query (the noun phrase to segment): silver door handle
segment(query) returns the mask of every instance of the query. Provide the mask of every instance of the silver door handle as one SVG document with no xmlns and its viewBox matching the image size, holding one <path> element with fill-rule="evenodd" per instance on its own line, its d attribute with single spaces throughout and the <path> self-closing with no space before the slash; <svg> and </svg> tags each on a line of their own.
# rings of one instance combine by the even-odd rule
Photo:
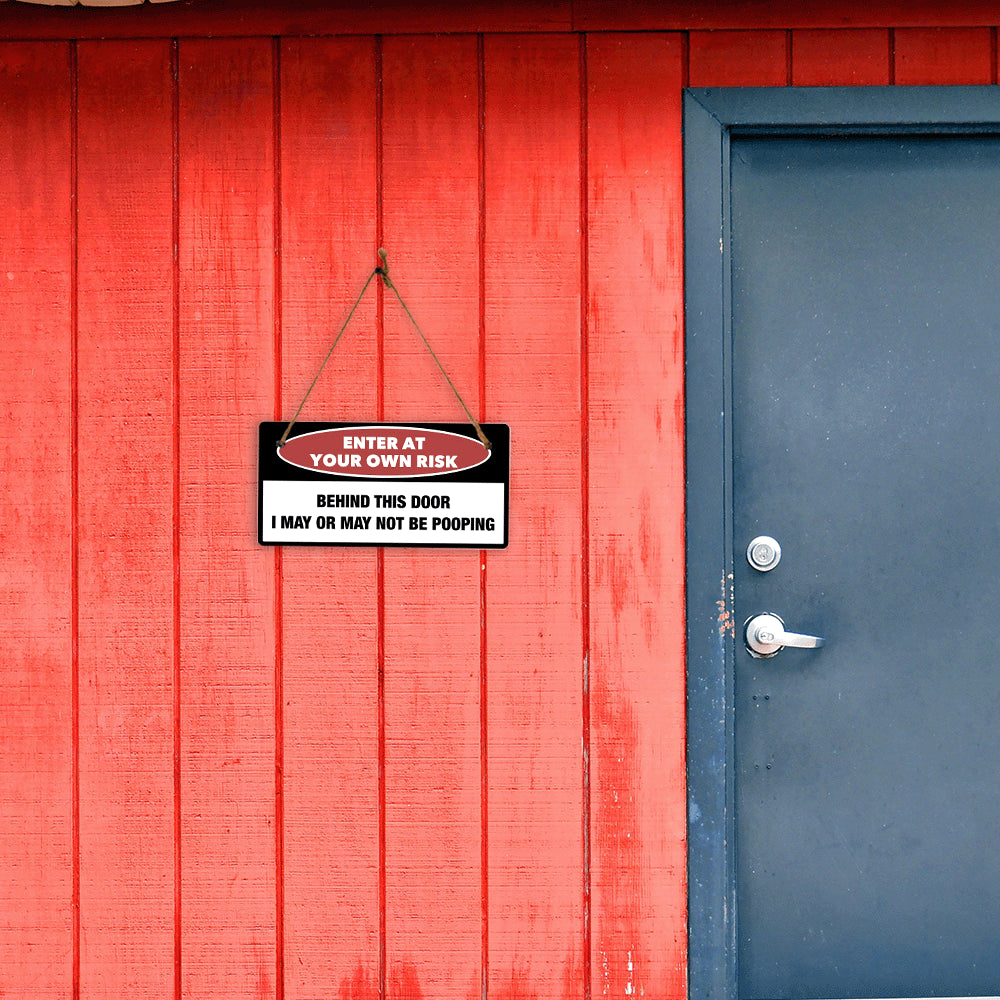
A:
<svg viewBox="0 0 1000 1000">
<path fill-rule="evenodd" d="M 825 640 L 821 637 L 801 634 L 786 631 L 782 619 L 775 614 L 767 613 L 755 616 L 746 622 L 745 629 L 745 641 L 748 651 L 754 656 L 764 658 L 772 656 L 787 646 L 802 648 L 817 648 L 823 645 Z"/>
</svg>

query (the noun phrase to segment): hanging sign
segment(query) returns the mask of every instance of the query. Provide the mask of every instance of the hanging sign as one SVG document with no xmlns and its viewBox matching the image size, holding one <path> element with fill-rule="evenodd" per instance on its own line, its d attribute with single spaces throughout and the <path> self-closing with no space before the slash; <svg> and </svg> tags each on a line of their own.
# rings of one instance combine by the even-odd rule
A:
<svg viewBox="0 0 1000 1000">
<path fill-rule="evenodd" d="M 300 545 L 504 548 L 508 545 L 509 459 L 509 427 L 503 423 L 481 425 L 491 447 L 485 447 L 469 424 L 407 424 L 295 423 L 295 433 L 280 445 L 285 423 L 260 423 L 259 452 L 258 535 L 260 544 Z"/>
</svg>

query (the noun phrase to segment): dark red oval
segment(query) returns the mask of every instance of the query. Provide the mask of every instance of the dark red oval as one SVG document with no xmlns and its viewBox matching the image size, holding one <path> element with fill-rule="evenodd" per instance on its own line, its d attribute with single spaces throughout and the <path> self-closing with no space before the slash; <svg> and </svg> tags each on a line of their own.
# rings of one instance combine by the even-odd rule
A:
<svg viewBox="0 0 1000 1000">
<path fill-rule="evenodd" d="M 287 463 L 316 473 L 375 479 L 408 478 L 443 475 L 476 467 L 489 459 L 489 451 L 479 440 L 448 431 L 408 426 L 361 425 L 323 429 L 290 438 L 278 449 L 278 456 Z"/>
</svg>

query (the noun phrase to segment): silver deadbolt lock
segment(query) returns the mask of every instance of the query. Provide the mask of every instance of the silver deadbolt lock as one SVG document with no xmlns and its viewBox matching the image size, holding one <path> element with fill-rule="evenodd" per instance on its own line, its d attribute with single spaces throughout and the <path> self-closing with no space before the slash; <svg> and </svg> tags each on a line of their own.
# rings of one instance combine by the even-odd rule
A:
<svg viewBox="0 0 1000 1000">
<path fill-rule="evenodd" d="M 774 569 L 779 563 L 781 556 L 781 546 L 773 537 L 762 535 L 754 538 L 749 544 L 747 551 L 747 560 L 752 567 L 761 572 L 767 572 Z"/>
<path fill-rule="evenodd" d="M 745 626 L 745 644 L 751 655 L 758 658 L 767 658 L 773 656 L 787 646 L 801 648 L 818 648 L 825 644 L 822 637 L 801 634 L 786 631 L 782 619 L 773 613 L 764 613 L 749 619 Z"/>
</svg>

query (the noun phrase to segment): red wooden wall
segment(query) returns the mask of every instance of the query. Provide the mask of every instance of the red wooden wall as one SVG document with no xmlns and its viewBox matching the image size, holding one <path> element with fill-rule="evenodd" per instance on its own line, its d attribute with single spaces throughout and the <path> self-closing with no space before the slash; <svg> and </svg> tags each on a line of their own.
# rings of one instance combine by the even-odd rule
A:
<svg viewBox="0 0 1000 1000">
<path fill-rule="evenodd" d="M 0 8 L 0 474 L 0 997 L 162 998 L 681 997 L 685 989 L 682 226 L 680 98 L 683 85 L 995 83 L 997 31 L 977 6 L 776 4 L 753 16 L 734 4 L 618 3 L 371 6 L 222 2 L 119 10 Z M 511 546 L 501 552 L 263 548 L 256 545 L 256 423 L 290 416 L 382 246 L 397 284 L 478 417 L 512 425 Z M 311 419 L 462 420 L 462 412 L 391 298 L 368 295 L 303 415 Z"/>
</svg>

